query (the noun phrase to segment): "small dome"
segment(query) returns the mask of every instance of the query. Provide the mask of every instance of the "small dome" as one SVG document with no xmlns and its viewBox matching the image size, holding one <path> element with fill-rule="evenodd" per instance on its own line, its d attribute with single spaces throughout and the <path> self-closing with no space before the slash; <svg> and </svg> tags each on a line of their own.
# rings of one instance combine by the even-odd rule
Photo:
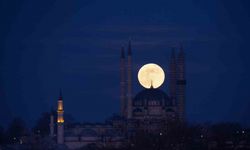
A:
<svg viewBox="0 0 250 150">
<path fill-rule="evenodd" d="M 168 108 L 167 107 L 166 112 L 174 112 L 174 110 L 170 108 Z"/>
<path fill-rule="evenodd" d="M 149 89 L 145 89 L 140 92 L 134 97 L 133 101 L 133 105 L 136 106 L 140 106 L 149 105 L 150 102 L 154 102 L 157 105 L 162 105 L 164 104 L 166 106 L 172 106 L 172 101 L 168 96 L 166 93 L 159 89 L 155 89 L 151 88 Z"/>
<path fill-rule="evenodd" d="M 89 137 L 94 137 L 98 136 L 97 132 L 95 130 L 91 129 L 83 129 L 80 135 L 82 136 Z"/>
<path fill-rule="evenodd" d="M 105 136 L 112 137 L 116 137 L 121 136 L 121 133 L 117 130 L 111 129 L 109 129 L 105 131 Z"/>
<path fill-rule="evenodd" d="M 143 111 L 139 108 L 136 108 L 136 110 L 135 108 L 133 112 L 139 112 L 139 113 Z"/>
</svg>

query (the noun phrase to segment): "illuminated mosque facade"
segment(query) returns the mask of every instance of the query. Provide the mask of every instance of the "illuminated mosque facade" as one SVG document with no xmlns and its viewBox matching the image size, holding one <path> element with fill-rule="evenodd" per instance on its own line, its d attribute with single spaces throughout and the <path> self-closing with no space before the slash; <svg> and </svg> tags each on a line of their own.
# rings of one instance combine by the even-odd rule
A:
<svg viewBox="0 0 250 150">
<path fill-rule="evenodd" d="M 53 115 L 51 115 L 50 132 L 51 137 L 56 137 L 58 145 L 66 145 L 69 149 L 75 149 L 83 147 L 89 144 L 93 144 L 99 147 L 118 147 L 129 141 L 129 137 L 138 129 L 142 129 L 151 132 L 159 133 L 159 129 L 170 121 L 176 121 L 185 122 L 185 88 L 186 84 L 185 73 L 185 56 L 182 46 L 176 56 L 175 51 L 173 48 L 170 57 L 168 74 L 169 84 L 168 94 L 163 90 L 152 86 L 149 88 L 145 88 L 134 96 L 132 93 L 132 49 L 129 41 L 127 55 L 126 57 L 124 48 L 121 49 L 120 66 L 120 115 L 113 116 L 104 123 L 96 124 L 78 124 L 68 127 L 64 127 L 64 119 L 63 115 L 64 111 L 63 106 L 63 98 L 61 93 L 58 100 L 57 117 L 57 135 L 54 134 L 54 130 Z"/>
</svg>

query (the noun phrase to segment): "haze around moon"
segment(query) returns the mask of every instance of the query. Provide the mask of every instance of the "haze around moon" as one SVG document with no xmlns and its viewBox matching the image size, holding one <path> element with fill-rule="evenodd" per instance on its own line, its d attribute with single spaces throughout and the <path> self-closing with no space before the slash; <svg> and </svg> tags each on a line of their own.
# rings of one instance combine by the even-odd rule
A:
<svg viewBox="0 0 250 150">
<path fill-rule="evenodd" d="M 165 74 L 162 68 L 158 65 L 153 63 L 148 63 L 150 64 L 146 64 L 141 67 L 138 73 L 138 80 L 141 85 L 145 88 L 149 89 L 150 88 L 156 88 L 160 87 L 163 83 L 165 79 Z"/>
</svg>

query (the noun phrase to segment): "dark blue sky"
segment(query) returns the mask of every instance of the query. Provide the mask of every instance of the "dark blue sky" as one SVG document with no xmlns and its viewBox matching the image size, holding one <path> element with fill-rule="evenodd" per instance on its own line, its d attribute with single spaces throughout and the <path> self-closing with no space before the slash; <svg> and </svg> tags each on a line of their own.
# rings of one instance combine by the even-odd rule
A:
<svg viewBox="0 0 250 150">
<path fill-rule="evenodd" d="M 250 79 L 250 63 L 249 59 L 250 53 L 250 7 L 248 0 L 209 0 L 205 1 L 191 0 L 158 0 L 151 1 L 119 0 L 84 0 L 78 1 L 56 0 L 39 1 L 29 0 L 0 1 L 0 70 L 0 123 L 6 125 L 13 117 L 20 116 L 32 125 L 43 111 L 49 111 L 51 107 L 56 105 L 59 91 L 62 87 L 65 106 L 65 112 L 70 114 L 78 121 L 101 121 L 114 113 L 119 112 L 119 58 L 121 46 L 126 46 L 130 38 L 132 43 L 134 70 L 134 94 L 142 89 L 138 84 L 136 74 L 140 66 L 151 61 L 160 64 L 167 69 L 171 47 L 183 44 L 186 53 L 187 83 L 187 113 L 189 122 L 224 121 L 238 121 L 244 124 L 250 124 Z M 161 89 L 166 90 L 168 85 L 166 83 Z"/>
</svg>

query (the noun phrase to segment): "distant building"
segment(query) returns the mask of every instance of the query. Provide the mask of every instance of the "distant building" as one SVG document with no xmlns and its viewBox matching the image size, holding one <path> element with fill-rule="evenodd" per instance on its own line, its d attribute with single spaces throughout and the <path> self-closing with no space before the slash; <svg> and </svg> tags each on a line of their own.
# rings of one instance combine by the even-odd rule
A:
<svg viewBox="0 0 250 150">
<path fill-rule="evenodd" d="M 178 120 L 185 123 L 185 87 L 186 83 L 185 76 L 185 56 L 182 46 L 177 57 L 175 55 L 175 50 L 173 49 L 171 54 L 168 74 L 169 80 L 169 94 L 164 90 L 152 88 L 148 89 L 144 89 L 134 96 L 132 93 L 132 52 L 131 43 L 129 42 L 127 57 L 125 56 L 124 47 L 121 51 L 120 66 L 120 115 L 112 117 L 103 124 L 76 124 L 72 125 L 66 129 L 64 129 L 63 104 L 63 98 L 61 92 L 58 100 L 57 133 L 57 143 L 61 145 L 65 145 L 70 149 L 76 149 L 90 144 L 99 147 L 119 147 L 125 144 L 128 140 L 130 135 L 137 128 L 150 131 L 155 132 L 163 125 L 170 120 Z M 50 124 L 51 136 L 55 133 L 51 122 Z"/>
<path fill-rule="evenodd" d="M 169 96 L 164 90 L 152 88 L 144 89 L 138 93 L 133 97 L 131 97 L 132 93 L 132 82 L 131 78 L 132 74 L 132 52 L 130 42 L 129 44 L 127 60 L 127 65 L 124 65 L 126 61 L 123 48 L 121 54 L 121 69 L 120 67 L 121 74 L 121 84 L 120 82 L 121 90 L 121 115 L 127 119 L 127 123 L 128 127 L 132 130 L 136 128 L 140 128 L 146 130 L 153 131 L 158 129 L 162 126 L 166 124 L 167 121 L 172 120 L 178 120 L 185 123 L 185 86 L 186 82 L 185 77 L 185 63 L 184 59 L 185 57 L 184 52 L 181 46 L 180 51 L 176 59 L 175 54 L 175 49 L 173 49 L 171 54 L 168 74 L 169 80 Z M 124 75 L 124 70 L 127 70 L 127 84 L 125 84 L 124 76 L 126 76 L 126 72 Z M 126 89 L 124 85 L 128 85 Z M 127 89 L 127 93 L 123 92 Z"/>
</svg>

